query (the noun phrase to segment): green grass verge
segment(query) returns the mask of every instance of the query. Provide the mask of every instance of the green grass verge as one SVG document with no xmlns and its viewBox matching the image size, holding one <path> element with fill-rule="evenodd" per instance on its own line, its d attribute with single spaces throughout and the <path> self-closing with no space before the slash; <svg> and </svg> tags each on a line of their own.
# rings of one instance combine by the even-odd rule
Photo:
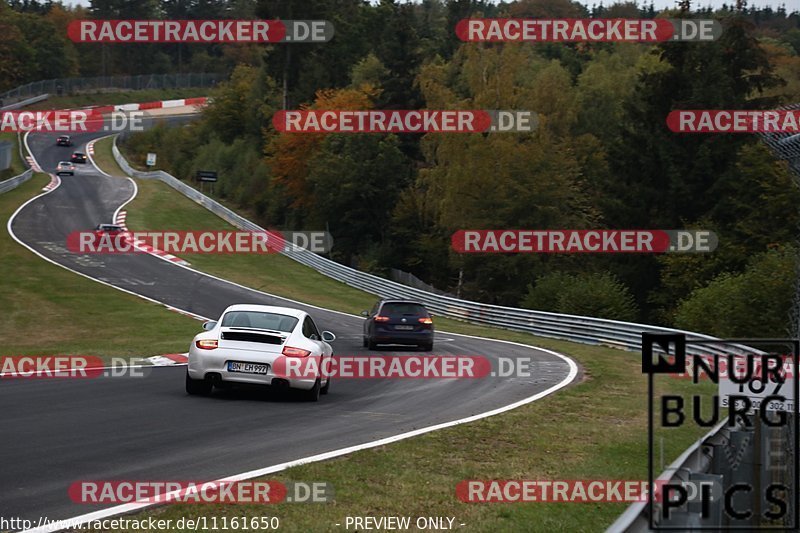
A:
<svg viewBox="0 0 800 533">
<path fill-rule="evenodd" d="M 2 355 L 40 355 L 63 354 L 109 356 L 148 356 L 173 352 L 185 352 L 191 339 L 200 329 L 197 321 L 136 297 L 82 277 L 44 260 L 14 241 L 6 229 L 7 221 L 21 204 L 38 193 L 51 179 L 46 174 L 38 174 L 16 189 L 0 195 L 0 291 L 0 309 L 4 310 L 0 324 L 0 336 L 3 340 Z"/>
<path fill-rule="evenodd" d="M 538 338 L 531 335 L 436 318 L 438 329 L 536 345 L 569 354 L 582 365 L 585 380 L 549 397 L 498 416 L 324 462 L 292 468 L 269 479 L 332 482 L 337 497 L 334 504 L 280 504 L 268 506 L 172 505 L 149 510 L 130 518 L 173 518 L 207 516 L 280 516 L 282 531 L 342 531 L 345 517 L 370 515 L 455 516 L 457 524 L 466 523 L 470 531 L 602 531 L 625 509 L 625 504 L 463 504 L 455 498 L 455 485 L 463 479 L 647 479 L 646 384 L 638 354 L 613 349 Z M 264 291 L 345 312 L 356 313 L 374 303 L 376 297 L 322 276 L 280 255 L 233 256 L 186 254 L 193 267 Z M 128 226 L 133 230 L 230 229 L 228 224 L 160 182 L 138 179 L 139 195 L 128 207 Z M 670 434 L 671 442 L 664 459 L 669 462 L 703 432 L 687 427 Z M 686 383 L 676 380 L 667 384 L 670 389 L 686 389 Z"/>
<path fill-rule="evenodd" d="M 94 150 L 93 159 L 97 165 L 107 173 L 113 176 L 123 177 L 126 175 L 119 166 L 113 156 L 112 148 L 113 146 L 113 136 L 109 136 L 96 141 L 94 145 Z"/>
<path fill-rule="evenodd" d="M 88 106 L 101 105 L 113 105 L 185 98 L 201 96 L 206 96 L 213 90 L 210 88 L 187 88 L 183 89 L 147 89 L 135 91 L 116 91 L 90 92 L 73 95 L 57 96 L 52 96 L 46 100 L 32 105 L 25 109 L 70 109 Z"/>
<path fill-rule="evenodd" d="M 17 133 L 13 132 L 0 132 L 0 141 L 9 141 L 13 143 L 11 164 L 10 168 L 4 170 L 0 170 L 0 181 L 16 176 L 24 172 L 26 167 L 21 159 L 19 152 Z"/>
</svg>

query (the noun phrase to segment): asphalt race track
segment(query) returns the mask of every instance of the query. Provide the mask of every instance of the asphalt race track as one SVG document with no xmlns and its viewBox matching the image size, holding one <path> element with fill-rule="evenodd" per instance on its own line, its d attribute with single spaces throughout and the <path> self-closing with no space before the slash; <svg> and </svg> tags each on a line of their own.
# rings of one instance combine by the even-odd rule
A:
<svg viewBox="0 0 800 533">
<path fill-rule="evenodd" d="M 219 391 L 210 397 L 188 397 L 184 391 L 184 366 L 154 368 L 143 378 L 0 380 L 0 425 L 3 437 L 0 441 L 0 508 L 5 516 L 37 520 L 41 515 L 52 519 L 73 517 L 98 510 L 100 506 L 73 504 L 67 494 L 68 485 L 79 480 L 207 480 L 221 478 L 474 415 L 515 403 L 556 385 L 569 376 L 572 366 L 554 354 L 499 342 L 437 332 L 435 354 L 461 354 L 536 358 L 533 378 L 492 378 L 469 380 L 333 380 L 330 393 L 315 404 L 245 391 Z M 60 187 L 26 205 L 11 223 L 13 234 L 48 259 L 107 283 L 198 315 L 216 318 L 226 306 L 235 303 L 258 303 L 293 306 L 308 309 L 321 328 L 335 332 L 334 353 L 342 355 L 361 354 L 361 318 L 293 303 L 212 278 L 146 254 L 80 256 L 66 250 L 66 236 L 73 231 L 91 229 L 99 223 L 112 222 L 113 212 L 131 196 L 134 188 L 129 180 L 104 176 L 90 164 L 79 166 L 75 176 L 64 176 Z M 85 142 L 104 134 L 74 135 L 75 147 L 55 147 L 55 135 L 29 135 L 29 144 L 40 166 L 49 173 L 74 150 L 85 150 Z M 138 342 L 143 356 L 158 355 L 147 350 L 147 331 L 142 331 Z M 104 335 L 102 326 L 86 335 Z M 380 357 L 392 351 L 370 352 Z"/>
</svg>

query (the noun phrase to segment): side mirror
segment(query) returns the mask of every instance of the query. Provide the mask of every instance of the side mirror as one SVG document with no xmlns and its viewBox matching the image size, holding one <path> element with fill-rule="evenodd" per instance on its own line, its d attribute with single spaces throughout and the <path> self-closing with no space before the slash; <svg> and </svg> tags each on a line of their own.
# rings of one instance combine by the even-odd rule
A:
<svg viewBox="0 0 800 533">
<path fill-rule="evenodd" d="M 360 312 L 361 316 L 367 317 L 369 316 L 369 312 L 365 310 L 365 311 Z"/>
<path fill-rule="evenodd" d="M 202 329 L 206 331 L 212 330 L 217 325 L 217 321 L 207 321 L 202 325 Z"/>
<path fill-rule="evenodd" d="M 328 331 L 324 331 L 321 333 L 322 339 L 323 341 L 328 342 L 333 342 L 336 338 L 336 337 L 332 332 Z"/>
</svg>

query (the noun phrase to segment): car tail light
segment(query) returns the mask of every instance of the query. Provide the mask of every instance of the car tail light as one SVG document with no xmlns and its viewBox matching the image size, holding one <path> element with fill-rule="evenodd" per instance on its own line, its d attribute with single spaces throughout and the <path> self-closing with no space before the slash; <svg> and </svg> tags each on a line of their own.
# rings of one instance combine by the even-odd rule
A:
<svg viewBox="0 0 800 533">
<path fill-rule="evenodd" d="M 200 340 L 196 341 L 196 346 L 201 349 L 210 350 L 218 348 L 218 340 L 214 339 L 208 339 L 206 340 Z"/>
<path fill-rule="evenodd" d="M 311 352 L 307 350 L 293 347 L 285 346 L 282 351 L 282 354 L 288 357 L 307 357 Z"/>
<path fill-rule="evenodd" d="M 387 322 L 391 319 L 390 318 L 386 316 L 381 316 L 379 315 L 374 317 L 374 321 L 377 322 Z"/>
<path fill-rule="evenodd" d="M 420 319 L 419 317 L 419 322 L 423 324 L 431 324 L 433 323 L 432 318 L 428 317 L 421 317 Z"/>
</svg>

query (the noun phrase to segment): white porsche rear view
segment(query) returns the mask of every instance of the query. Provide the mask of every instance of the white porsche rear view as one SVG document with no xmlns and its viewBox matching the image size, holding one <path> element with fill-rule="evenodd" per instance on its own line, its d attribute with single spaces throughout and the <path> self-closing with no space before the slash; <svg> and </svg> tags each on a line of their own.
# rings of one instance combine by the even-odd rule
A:
<svg viewBox="0 0 800 533">
<path fill-rule="evenodd" d="M 305 376 L 301 379 L 289 379 L 277 376 L 272 372 L 275 361 L 281 357 L 314 358 L 318 364 L 313 368 L 324 368 L 323 359 L 332 357 L 332 348 L 328 343 L 335 339 L 334 335 L 327 331 L 320 333 L 313 320 L 306 312 L 292 308 L 247 304 L 237 304 L 227 308 L 217 322 L 206 322 L 203 326 L 204 331 L 194 338 L 190 347 L 186 379 L 186 392 L 192 395 L 209 394 L 214 386 L 223 387 L 238 383 L 297 389 L 310 401 L 317 401 L 320 394 L 327 394 L 331 382 L 325 375 Z"/>
</svg>

